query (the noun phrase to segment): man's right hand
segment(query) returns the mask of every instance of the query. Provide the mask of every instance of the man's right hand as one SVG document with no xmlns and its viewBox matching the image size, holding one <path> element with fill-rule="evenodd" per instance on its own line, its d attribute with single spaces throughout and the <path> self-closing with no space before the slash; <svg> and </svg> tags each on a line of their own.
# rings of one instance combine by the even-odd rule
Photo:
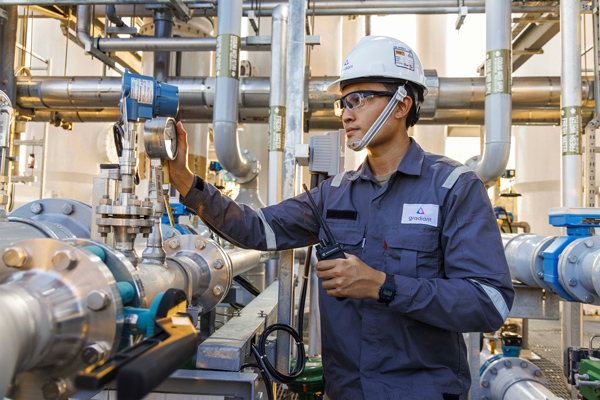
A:
<svg viewBox="0 0 600 400">
<path fill-rule="evenodd" d="M 188 167 L 188 154 L 187 133 L 184 129 L 182 123 L 178 121 L 177 126 L 178 152 L 176 159 L 169 162 L 169 168 L 170 182 L 180 194 L 184 197 L 187 195 L 193 184 L 194 180 L 194 175 Z"/>
</svg>

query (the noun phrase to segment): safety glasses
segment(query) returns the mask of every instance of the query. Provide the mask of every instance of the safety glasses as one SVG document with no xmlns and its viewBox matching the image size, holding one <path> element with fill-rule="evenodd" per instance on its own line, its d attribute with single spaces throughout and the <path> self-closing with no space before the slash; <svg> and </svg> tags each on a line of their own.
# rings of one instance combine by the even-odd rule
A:
<svg viewBox="0 0 600 400">
<path fill-rule="evenodd" d="M 390 97 L 394 96 L 395 92 L 382 91 L 360 90 L 349 93 L 341 98 L 334 102 L 334 111 L 336 116 L 340 117 L 343 113 L 345 108 L 352 110 L 362 107 L 368 102 L 368 100 L 375 96 L 386 96 Z"/>
</svg>

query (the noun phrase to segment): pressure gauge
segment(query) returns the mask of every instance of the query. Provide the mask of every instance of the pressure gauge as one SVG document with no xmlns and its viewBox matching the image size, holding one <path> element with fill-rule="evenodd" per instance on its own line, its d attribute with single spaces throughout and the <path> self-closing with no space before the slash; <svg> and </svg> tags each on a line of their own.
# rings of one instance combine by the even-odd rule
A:
<svg viewBox="0 0 600 400">
<path fill-rule="evenodd" d="M 178 147 L 176 121 L 172 118 L 159 117 L 145 122 L 144 133 L 144 141 L 146 153 L 150 158 L 159 158 L 165 160 L 173 160 L 177 157 Z"/>
</svg>

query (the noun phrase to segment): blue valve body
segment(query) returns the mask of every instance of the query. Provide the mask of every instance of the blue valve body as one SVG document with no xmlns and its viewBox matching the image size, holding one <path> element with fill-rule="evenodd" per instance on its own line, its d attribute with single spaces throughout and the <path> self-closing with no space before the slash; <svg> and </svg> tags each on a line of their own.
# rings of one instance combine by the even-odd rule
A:
<svg viewBox="0 0 600 400">
<path fill-rule="evenodd" d="M 152 77 L 128 73 L 130 71 L 124 70 L 122 81 L 122 91 L 121 96 L 124 100 L 127 113 L 127 119 L 130 121 L 138 121 L 141 119 L 150 119 L 158 117 L 176 117 L 179 105 L 178 87 L 173 85 L 157 82 Z"/>
</svg>

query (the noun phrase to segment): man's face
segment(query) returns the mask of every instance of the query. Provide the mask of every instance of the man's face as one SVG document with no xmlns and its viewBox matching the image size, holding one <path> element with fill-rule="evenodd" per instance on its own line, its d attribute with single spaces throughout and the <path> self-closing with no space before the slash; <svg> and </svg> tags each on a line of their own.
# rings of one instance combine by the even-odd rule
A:
<svg viewBox="0 0 600 400">
<path fill-rule="evenodd" d="M 375 96 L 371 98 L 361 107 L 350 110 L 346 108 L 342 115 L 342 119 L 348 142 L 357 141 L 361 140 L 385 108 L 390 101 L 390 97 L 386 96 Z M 372 147 L 382 143 L 386 143 L 391 135 L 396 134 L 401 121 L 404 124 L 404 118 L 399 122 L 392 113 L 381 129 L 371 142 L 368 147 Z M 360 90 L 385 91 L 389 91 L 383 84 L 377 83 L 357 83 L 346 86 L 342 91 L 342 96 Z"/>
</svg>

